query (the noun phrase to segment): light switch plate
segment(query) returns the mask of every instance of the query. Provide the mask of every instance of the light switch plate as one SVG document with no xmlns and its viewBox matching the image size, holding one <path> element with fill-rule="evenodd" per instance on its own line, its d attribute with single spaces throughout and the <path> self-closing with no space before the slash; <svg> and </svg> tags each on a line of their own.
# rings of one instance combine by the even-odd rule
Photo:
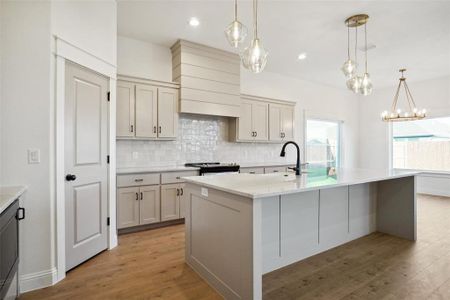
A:
<svg viewBox="0 0 450 300">
<path fill-rule="evenodd" d="M 208 197 L 208 189 L 207 188 L 203 188 L 202 186 L 201 191 L 201 195 L 207 197 Z"/>
<path fill-rule="evenodd" d="M 31 164 L 39 164 L 40 162 L 40 150 L 38 149 L 28 149 L 28 163 Z"/>
</svg>

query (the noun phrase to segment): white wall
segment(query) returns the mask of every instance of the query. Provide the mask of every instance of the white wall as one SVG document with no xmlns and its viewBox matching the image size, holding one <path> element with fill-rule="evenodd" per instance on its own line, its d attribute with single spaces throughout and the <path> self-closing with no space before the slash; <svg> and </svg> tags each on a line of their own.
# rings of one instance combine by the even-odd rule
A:
<svg viewBox="0 0 450 300">
<path fill-rule="evenodd" d="M 171 52 L 169 48 L 157 45 L 122 36 L 118 36 L 117 44 L 118 56 L 117 66 L 119 74 L 145 78 L 149 78 L 162 81 L 172 81 L 172 60 Z"/>
<path fill-rule="evenodd" d="M 8 185 L 26 184 L 28 188 L 24 205 L 27 212 L 25 220 L 21 222 L 21 255 L 20 272 L 22 280 L 32 278 L 39 272 L 43 272 L 51 277 L 53 263 L 52 254 L 51 220 L 55 216 L 51 215 L 51 201 L 50 178 L 51 174 L 49 153 L 51 140 L 50 123 L 53 117 L 50 112 L 51 95 L 50 91 L 51 83 L 51 54 L 50 50 L 51 34 L 50 2 L 40 1 L 1 1 L 1 20 L 2 38 L 1 43 L 2 61 L 1 76 L 2 84 L 1 125 L 2 133 L 1 138 L 2 154 L 3 184 Z M 27 151 L 30 147 L 40 149 L 41 155 L 41 164 L 27 164 Z"/>
<path fill-rule="evenodd" d="M 397 82 L 394 81 L 391 88 L 375 89 L 372 95 L 360 98 L 361 104 L 359 107 L 360 119 L 360 142 L 359 165 L 364 168 L 388 168 L 390 159 L 389 148 L 389 124 L 381 121 L 380 116 L 381 112 L 390 108 L 396 88 Z M 417 106 L 422 107 L 427 109 L 429 117 L 450 116 L 450 76 L 419 82 L 407 82 Z M 440 187 L 435 187 L 435 182 L 442 182 L 442 178 L 434 181 L 429 177 L 426 179 L 419 180 L 419 191 L 440 190 L 450 191 L 450 184 L 441 184 L 437 183 Z M 404 98 L 404 94 L 399 96 Z"/>
<path fill-rule="evenodd" d="M 55 220 L 54 147 L 55 140 L 54 123 L 55 119 L 54 110 L 54 56 L 52 52 L 54 35 L 114 66 L 116 65 L 116 44 L 117 34 L 116 1 L 0 1 L 1 37 L 0 52 L 2 56 L 1 81 L 1 132 L 0 136 L 1 154 L 0 164 L 3 172 L 2 184 L 9 185 L 23 184 L 28 186 L 25 202 L 27 213 L 26 219 L 21 223 L 21 257 L 20 268 L 21 290 L 24 291 L 49 285 L 54 282 L 56 258 L 55 253 Z M 41 164 L 27 164 L 27 151 L 30 147 L 40 149 L 41 157 Z"/>
<path fill-rule="evenodd" d="M 115 66 L 116 66 L 117 48 L 117 12 L 116 1 L 112 0 L 103 0 L 101 1 L 52 1 L 52 34 L 53 34 L 78 47 Z"/>
<path fill-rule="evenodd" d="M 311 116 L 327 119 L 344 121 L 344 155 L 343 162 L 345 167 L 356 167 L 358 159 L 358 125 L 357 110 L 358 104 L 357 97 L 344 89 L 339 89 L 309 82 L 265 71 L 260 74 L 253 74 L 243 69 L 241 73 L 241 92 L 254 95 L 289 100 L 297 102 L 296 111 L 296 141 L 303 145 L 303 121 L 304 109 Z M 134 76 L 166 81 L 171 81 L 171 53 L 169 48 L 125 37 L 118 37 L 118 73 Z"/>
</svg>

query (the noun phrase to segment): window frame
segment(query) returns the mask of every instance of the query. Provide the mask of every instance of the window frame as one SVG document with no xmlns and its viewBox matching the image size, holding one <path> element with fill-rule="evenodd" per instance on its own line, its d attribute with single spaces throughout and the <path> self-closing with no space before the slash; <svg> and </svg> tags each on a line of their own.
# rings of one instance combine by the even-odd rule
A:
<svg viewBox="0 0 450 300">
<path fill-rule="evenodd" d="M 430 169 L 418 169 L 398 168 L 394 168 L 393 161 L 393 130 L 394 124 L 393 122 L 389 122 L 388 133 L 388 138 L 389 164 L 389 168 L 398 171 L 412 171 L 421 172 L 424 174 L 448 175 L 450 175 L 450 171 L 428 170 Z M 450 113 L 445 113 L 447 114 L 441 114 L 430 116 L 425 119 L 429 119 L 450 118 Z"/>
<path fill-rule="evenodd" d="M 318 121 L 323 122 L 336 123 L 338 126 L 337 140 L 338 138 L 337 147 L 338 145 L 336 161 L 337 160 L 336 164 L 336 168 L 342 168 L 343 164 L 343 157 L 344 159 L 343 152 L 344 152 L 343 145 L 343 127 L 344 121 L 337 119 L 324 118 L 311 116 L 309 117 L 305 116 L 304 121 L 304 139 L 303 137 L 304 143 L 304 160 L 307 164 L 308 163 L 307 142 L 307 135 L 308 127 L 307 125 L 308 121 Z"/>
</svg>

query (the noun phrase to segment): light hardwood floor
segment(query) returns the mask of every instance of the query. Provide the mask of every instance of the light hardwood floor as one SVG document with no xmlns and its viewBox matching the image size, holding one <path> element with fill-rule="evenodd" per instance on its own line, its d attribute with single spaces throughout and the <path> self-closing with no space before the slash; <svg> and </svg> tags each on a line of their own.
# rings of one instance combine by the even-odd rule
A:
<svg viewBox="0 0 450 300">
<path fill-rule="evenodd" d="M 362 238 L 265 275 L 263 279 L 263 291 L 264 299 L 387 299 L 450 299 L 450 198 L 436 197 L 420 195 L 418 202 L 418 239 L 416 243 L 387 235 L 376 233 Z M 22 295 L 19 299 L 221 299 L 212 289 L 184 263 L 184 231 L 183 224 L 165 228 L 120 236 L 119 245 L 116 249 L 102 253 L 69 273 L 66 279 L 54 286 Z"/>
</svg>

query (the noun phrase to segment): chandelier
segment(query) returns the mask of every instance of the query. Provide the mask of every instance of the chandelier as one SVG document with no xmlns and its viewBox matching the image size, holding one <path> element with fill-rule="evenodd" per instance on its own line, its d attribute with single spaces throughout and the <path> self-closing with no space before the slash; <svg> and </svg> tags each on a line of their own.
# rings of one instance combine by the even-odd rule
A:
<svg viewBox="0 0 450 300">
<path fill-rule="evenodd" d="M 406 121 L 417 120 L 422 119 L 426 117 L 426 110 L 424 109 L 419 110 L 416 105 L 410 91 L 403 73 L 407 70 L 405 69 L 400 69 L 401 75 L 391 108 L 390 112 L 384 111 L 381 115 L 382 120 L 390 122 L 395 121 Z M 397 108 L 398 101 L 399 95 L 402 85 L 403 85 L 406 95 L 408 105 L 408 109 L 404 112 L 399 108 Z"/>
<path fill-rule="evenodd" d="M 367 53 L 368 50 L 367 45 L 367 23 L 369 16 L 365 14 L 360 14 L 349 17 L 345 21 L 347 28 L 347 34 L 348 32 L 347 41 L 348 41 L 347 58 L 341 69 L 347 79 L 347 87 L 355 93 L 359 93 L 365 96 L 371 94 L 373 88 L 368 70 L 368 66 Z M 364 72 L 362 76 L 357 74 L 357 69 L 358 65 L 357 60 L 358 34 L 358 27 L 364 25 L 364 32 L 365 44 L 364 49 L 365 57 Z M 351 59 L 350 50 L 350 27 L 355 29 L 355 54 L 354 60 Z"/>
</svg>

